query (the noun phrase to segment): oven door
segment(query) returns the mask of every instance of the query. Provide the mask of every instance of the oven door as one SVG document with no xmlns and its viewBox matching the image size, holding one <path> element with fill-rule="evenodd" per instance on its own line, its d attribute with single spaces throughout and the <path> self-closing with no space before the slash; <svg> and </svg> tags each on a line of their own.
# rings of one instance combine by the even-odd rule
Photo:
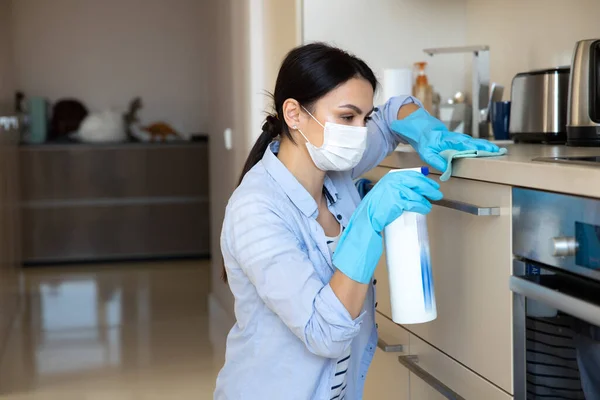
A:
<svg viewBox="0 0 600 400">
<path fill-rule="evenodd" d="M 514 370 L 514 400 L 545 399 L 573 399 L 600 400 L 600 282 L 587 278 L 574 275 L 565 271 L 526 261 L 515 260 L 513 274 L 510 279 L 510 287 L 513 293 Z"/>
</svg>

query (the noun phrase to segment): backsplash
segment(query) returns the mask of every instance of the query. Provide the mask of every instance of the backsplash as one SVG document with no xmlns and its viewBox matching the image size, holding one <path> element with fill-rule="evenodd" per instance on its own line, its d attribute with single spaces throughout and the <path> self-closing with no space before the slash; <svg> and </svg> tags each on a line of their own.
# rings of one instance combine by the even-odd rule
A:
<svg viewBox="0 0 600 400">
<path fill-rule="evenodd" d="M 319 40 L 330 42 L 354 53 L 367 61 L 381 80 L 385 68 L 410 67 L 416 61 L 427 60 L 429 81 L 445 100 L 459 89 L 469 93 L 471 84 L 471 57 L 467 55 L 448 55 L 431 59 L 422 52 L 423 48 L 482 44 L 491 46 L 490 79 L 505 86 L 504 98 L 509 100 L 511 80 L 518 72 L 569 64 L 576 40 L 600 36 L 600 0 L 438 0 L 381 0 L 371 3 L 360 0 L 304 0 L 304 42 Z M 384 100 L 380 92 L 376 102 Z"/>
<path fill-rule="evenodd" d="M 572 54 L 576 41 L 595 37 L 600 39 L 600 1 L 596 0 L 467 0 L 467 42 L 472 43 L 485 43 L 491 47 L 491 79 L 498 82 L 506 87 L 504 98 L 509 100 L 511 80 L 518 72 L 564 65 L 570 65 Z"/>
</svg>

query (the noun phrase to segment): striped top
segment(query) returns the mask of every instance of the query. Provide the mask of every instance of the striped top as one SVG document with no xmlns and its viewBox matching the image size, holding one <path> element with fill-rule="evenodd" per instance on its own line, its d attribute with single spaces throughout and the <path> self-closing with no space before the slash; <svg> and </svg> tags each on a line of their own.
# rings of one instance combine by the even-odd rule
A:
<svg viewBox="0 0 600 400">
<path fill-rule="evenodd" d="M 344 228 L 340 223 L 340 231 L 336 237 L 332 237 L 326 236 L 326 239 L 330 254 L 332 256 L 336 249 L 344 229 Z"/>
<path fill-rule="evenodd" d="M 350 361 L 351 353 L 350 346 L 342 357 L 337 362 L 334 377 L 332 383 L 330 396 L 331 400 L 341 400 L 345 398 L 345 392 L 347 385 L 347 373 Z M 344 228 L 340 223 L 340 233 L 335 237 L 330 237 L 326 236 L 327 244 L 329 248 L 330 254 L 332 257 L 339 242 L 342 233 Z"/>
</svg>

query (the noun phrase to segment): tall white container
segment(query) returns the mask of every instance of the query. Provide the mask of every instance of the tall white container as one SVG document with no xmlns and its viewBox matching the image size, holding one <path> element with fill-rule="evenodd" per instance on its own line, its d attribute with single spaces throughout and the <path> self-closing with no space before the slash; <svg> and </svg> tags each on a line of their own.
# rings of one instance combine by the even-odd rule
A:
<svg viewBox="0 0 600 400">
<path fill-rule="evenodd" d="M 395 323 L 402 324 L 413 324 L 429 322 L 437 318 L 437 312 L 433 279 L 430 260 L 430 253 L 426 219 L 424 215 L 411 212 L 405 212 L 384 229 L 384 237 L 387 265 L 389 278 L 392 318 Z M 429 171 L 425 168 L 408 169 L 418 171 L 428 175 Z M 406 170 L 392 170 L 388 173 L 401 173 Z"/>
</svg>

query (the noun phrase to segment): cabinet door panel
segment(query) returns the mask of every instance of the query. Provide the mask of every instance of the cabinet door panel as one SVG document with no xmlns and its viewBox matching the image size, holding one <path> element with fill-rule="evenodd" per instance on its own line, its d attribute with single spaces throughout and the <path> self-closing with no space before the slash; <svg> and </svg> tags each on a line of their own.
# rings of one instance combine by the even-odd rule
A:
<svg viewBox="0 0 600 400">
<path fill-rule="evenodd" d="M 378 326 L 379 338 L 378 348 L 375 355 L 367 376 L 363 397 L 366 400 L 377 400 L 384 399 L 409 400 L 409 371 L 398 362 L 398 355 L 408 354 L 409 346 L 409 332 L 400 326 L 395 324 L 387 318 L 378 313 L 376 314 L 376 322 Z M 397 346 L 403 345 L 402 350 Z"/>
<path fill-rule="evenodd" d="M 415 374 L 411 373 L 409 375 L 410 389 L 409 399 L 413 400 L 446 400 L 447 398 L 441 394 L 436 390 Z"/>
<path fill-rule="evenodd" d="M 466 368 L 437 349 L 411 334 L 410 339 L 410 348 L 412 367 L 407 367 L 412 370 L 409 377 L 410 383 L 410 400 L 434 400 L 450 398 L 463 398 L 467 400 L 511 400 L 512 396 Z M 445 396 L 442 392 L 455 394 L 456 396 Z M 420 376 L 415 372 L 420 369 Z M 435 388 L 436 380 L 439 390 Z"/>
<path fill-rule="evenodd" d="M 425 324 L 405 325 L 407 329 L 508 392 L 512 394 L 512 296 L 508 284 L 512 266 L 511 188 L 507 186 L 453 178 L 441 185 L 446 206 L 435 205 L 427 218 L 438 316 L 436 320 Z M 388 275 L 384 255 L 376 269 L 378 311 L 391 318 L 391 312 Z M 464 205 L 498 208 L 500 215 L 494 216 L 472 215 L 473 209 Z M 385 174 L 389 169 L 379 167 L 368 173 L 368 178 L 375 181 Z"/>
<path fill-rule="evenodd" d="M 428 218 L 431 258 L 435 289 L 438 317 L 431 323 L 407 326 L 410 331 L 505 390 L 512 394 L 512 295 L 508 285 L 512 267 L 511 233 L 511 189 L 507 186 L 457 179 L 441 184 L 445 199 L 485 207 L 500 207 L 501 216 L 477 216 L 456 209 L 434 206 Z"/>
</svg>

